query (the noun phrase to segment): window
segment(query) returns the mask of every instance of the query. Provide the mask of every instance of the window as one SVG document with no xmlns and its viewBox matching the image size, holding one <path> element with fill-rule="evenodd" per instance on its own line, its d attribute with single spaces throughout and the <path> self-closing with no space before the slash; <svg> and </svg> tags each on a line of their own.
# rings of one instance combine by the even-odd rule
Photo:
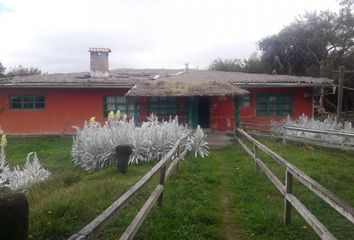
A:
<svg viewBox="0 0 354 240">
<path fill-rule="evenodd" d="M 258 95 L 257 98 L 257 116 L 268 116 L 266 117 L 276 116 L 281 117 L 289 115 L 291 116 L 293 111 L 293 96 L 291 95 Z"/>
<path fill-rule="evenodd" d="M 128 118 L 132 119 L 137 120 L 138 110 L 138 106 L 136 100 L 132 98 L 127 98 L 123 96 L 105 96 L 104 99 L 104 116 L 108 116 L 109 112 L 112 111 L 116 112 L 118 110 L 122 111 L 121 112 L 121 113 L 126 114 Z"/>
<path fill-rule="evenodd" d="M 40 110 L 45 109 L 45 97 L 40 95 L 36 96 L 26 95 L 14 95 L 10 96 L 10 109 L 19 110 Z"/>
<path fill-rule="evenodd" d="M 246 95 L 242 96 L 242 107 L 251 107 L 251 103 L 252 99 L 251 100 L 251 95 L 247 94 L 249 95 Z"/>
<path fill-rule="evenodd" d="M 177 115 L 177 104 L 176 97 L 149 97 L 148 100 L 148 110 L 149 114 L 154 113 L 152 114 L 156 114 L 159 118 L 168 119 L 170 115 L 173 116 Z"/>
</svg>

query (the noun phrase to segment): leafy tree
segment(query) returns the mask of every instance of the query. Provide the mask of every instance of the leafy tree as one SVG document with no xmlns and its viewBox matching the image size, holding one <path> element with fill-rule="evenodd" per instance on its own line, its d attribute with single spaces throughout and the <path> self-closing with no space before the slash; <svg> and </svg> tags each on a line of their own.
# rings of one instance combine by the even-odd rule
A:
<svg viewBox="0 0 354 240">
<path fill-rule="evenodd" d="M 210 64 L 209 69 L 214 71 L 218 71 L 237 72 L 241 72 L 244 67 L 244 63 L 239 59 L 226 59 L 224 60 L 220 58 L 215 60 Z"/>
<path fill-rule="evenodd" d="M 35 75 L 39 75 L 43 72 L 40 69 L 32 67 L 24 67 L 20 65 L 19 66 L 12 68 L 11 69 L 11 70 L 5 75 L 9 77 L 20 76 L 26 76 Z"/>
<path fill-rule="evenodd" d="M 339 14 L 328 11 L 307 13 L 296 20 L 277 34 L 263 39 L 259 43 L 259 48 L 263 53 L 262 58 L 267 64 L 275 69 L 280 73 L 284 74 L 307 75 L 324 77 L 329 75 L 334 63 L 339 59 L 351 52 L 354 45 L 354 18 L 350 11 L 346 8 L 341 10 Z"/>
<path fill-rule="evenodd" d="M 6 68 L 3 66 L 1 62 L 0 63 L 0 77 L 3 77 L 5 73 Z"/>
<path fill-rule="evenodd" d="M 217 59 L 212 62 L 209 67 L 210 70 L 219 71 L 237 72 L 256 73 L 262 73 L 266 72 L 266 66 L 263 62 L 259 57 L 257 53 L 253 53 L 248 59 L 242 59 L 244 60 L 238 59 Z"/>
</svg>

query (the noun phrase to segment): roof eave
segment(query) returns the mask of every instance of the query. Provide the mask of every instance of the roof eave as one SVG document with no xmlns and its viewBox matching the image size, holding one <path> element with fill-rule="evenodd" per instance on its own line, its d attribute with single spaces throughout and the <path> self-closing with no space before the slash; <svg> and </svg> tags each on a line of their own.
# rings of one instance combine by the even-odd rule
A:
<svg viewBox="0 0 354 240">
<path fill-rule="evenodd" d="M 62 84 L 64 83 L 58 84 L 50 84 L 46 83 L 48 84 L 0 84 L 0 88 L 119 88 L 125 88 L 123 89 L 129 88 L 129 89 L 134 87 L 136 85 L 134 84 L 113 84 L 109 83 L 103 84 L 104 83 L 96 84 L 91 84 L 93 83 L 87 84 L 72 84 L 74 83 L 68 84 Z"/>
<path fill-rule="evenodd" d="M 235 85 L 239 87 L 248 88 L 259 88 L 278 87 L 317 87 L 332 87 L 335 85 L 331 84 L 311 84 L 293 83 L 243 83 L 236 83 Z"/>
</svg>

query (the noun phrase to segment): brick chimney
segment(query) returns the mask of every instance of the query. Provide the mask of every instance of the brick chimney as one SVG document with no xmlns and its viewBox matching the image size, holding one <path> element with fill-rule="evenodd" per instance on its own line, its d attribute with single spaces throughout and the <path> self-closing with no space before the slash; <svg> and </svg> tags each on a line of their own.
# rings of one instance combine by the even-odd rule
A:
<svg viewBox="0 0 354 240">
<path fill-rule="evenodd" d="M 109 67 L 108 58 L 109 54 L 112 50 L 108 48 L 91 48 L 89 49 L 90 55 L 90 71 L 91 77 L 109 77 Z"/>
</svg>

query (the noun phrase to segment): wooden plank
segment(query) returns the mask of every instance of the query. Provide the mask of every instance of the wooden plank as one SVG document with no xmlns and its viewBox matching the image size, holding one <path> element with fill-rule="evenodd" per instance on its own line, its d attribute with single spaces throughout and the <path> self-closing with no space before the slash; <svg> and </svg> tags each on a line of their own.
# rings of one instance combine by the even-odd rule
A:
<svg viewBox="0 0 354 240">
<path fill-rule="evenodd" d="M 133 220 L 129 226 L 120 238 L 120 240 L 126 240 L 133 239 L 139 229 L 146 218 L 150 211 L 155 205 L 159 197 L 162 193 L 164 188 L 164 186 L 159 184 L 155 189 L 150 196 Z"/>
<path fill-rule="evenodd" d="M 354 144 L 348 143 L 344 143 L 344 144 L 336 142 L 332 142 L 324 140 L 319 140 L 311 138 L 308 138 L 296 136 L 287 135 L 286 138 L 288 140 L 296 141 L 297 142 L 301 142 L 313 145 L 324 146 L 322 147 L 338 148 L 346 150 L 353 150 L 354 148 Z"/>
<path fill-rule="evenodd" d="M 339 131 L 327 130 L 322 130 L 306 128 L 290 126 L 285 125 L 284 128 L 286 129 L 298 131 L 307 132 L 323 134 L 330 134 L 339 136 L 354 137 L 354 133 L 350 132 Z"/>
<path fill-rule="evenodd" d="M 286 198 L 299 213 L 313 229 L 318 235 L 321 239 L 330 240 L 337 240 L 322 223 L 302 204 L 293 194 L 287 192 L 286 197 Z"/>
<path fill-rule="evenodd" d="M 107 224 L 115 217 L 119 214 L 124 207 L 133 199 L 136 197 L 136 196 L 147 184 L 157 173 L 162 168 L 165 166 L 175 153 L 181 141 L 188 136 L 184 136 L 176 142 L 174 146 L 154 167 L 144 176 L 131 188 L 126 192 L 116 201 L 81 230 L 69 238 L 70 240 L 79 239 L 91 239 Z M 74 236 L 79 236 L 79 238 L 77 237 Z"/>
<path fill-rule="evenodd" d="M 260 159 L 256 158 L 256 163 L 259 167 L 265 174 L 268 178 L 276 187 L 284 196 L 285 193 L 285 187 L 282 183 L 276 176 Z"/>
</svg>

